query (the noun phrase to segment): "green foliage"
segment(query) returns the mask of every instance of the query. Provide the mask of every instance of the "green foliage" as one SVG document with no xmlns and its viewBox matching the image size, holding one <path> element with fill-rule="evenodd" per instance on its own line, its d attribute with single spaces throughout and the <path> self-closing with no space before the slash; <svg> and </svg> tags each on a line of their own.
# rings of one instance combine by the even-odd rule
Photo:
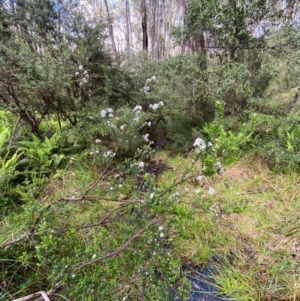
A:
<svg viewBox="0 0 300 301">
<path fill-rule="evenodd" d="M 265 297 L 258 287 L 247 283 L 256 283 L 256 267 L 250 270 L 251 277 L 244 277 L 249 258 L 253 264 L 257 258 L 256 254 L 247 254 L 255 248 L 247 246 L 242 258 L 235 250 L 239 240 L 245 245 L 244 234 L 230 220 L 235 213 L 241 217 L 251 206 L 264 217 L 260 222 L 266 222 L 268 211 L 273 205 L 263 203 L 261 191 L 257 203 L 252 205 L 252 196 L 244 199 L 241 188 L 233 185 L 232 175 L 222 181 L 226 165 L 234 162 L 255 146 L 257 151 L 272 159 L 273 166 L 299 168 L 300 134 L 297 101 L 291 106 L 292 112 L 281 118 L 269 111 L 265 114 L 248 114 L 257 109 L 268 86 L 272 75 L 274 81 L 280 82 L 272 55 L 264 59 L 263 49 L 267 43 L 273 50 L 274 39 L 266 41 L 253 35 L 249 29 L 274 13 L 274 19 L 281 20 L 280 11 L 274 5 L 274 11 L 267 10 L 267 1 L 233 1 L 195 0 L 191 2 L 187 11 L 184 32 L 178 31 L 179 35 L 200 47 L 201 52 L 188 56 L 181 55 L 157 62 L 148 57 L 135 57 L 129 73 L 118 67 L 104 50 L 104 28 L 101 23 L 90 25 L 78 12 L 75 1 L 16 1 L 17 8 L 14 15 L 0 2 L 0 106 L 6 110 L 0 112 L 0 179 L 1 217 L 0 254 L 2 266 L 1 280 L 9 282 L 7 292 L 17 298 L 34 292 L 59 288 L 59 294 L 51 296 L 54 300 L 67 297 L 76 300 L 169 300 L 171 288 L 177 287 L 176 299 L 185 300 L 190 289 L 181 266 L 183 261 L 206 265 L 215 253 L 231 260 L 217 271 L 218 283 L 226 293 L 243 300 Z M 299 61 L 297 57 L 298 35 L 294 29 L 285 27 L 280 33 L 290 43 L 293 56 L 284 58 L 282 69 L 289 74 L 279 89 L 294 87 L 297 83 Z M 172 172 L 160 160 L 152 161 L 155 150 L 160 150 L 167 145 L 173 154 L 183 149 L 185 157 Z M 277 185 L 271 186 L 264 191 L 268 199 L 276 199 Z M 19 118 L 13 130 L 12 119 L 7 110 Z M 247 189 L 257 189 L 257 176 Z M 203 45 L 204 32 L 206 39 L 212 38 L 209 45 Z M 281 217 L 275 212 L 273 219 L 281 224 Z M 264 247 L 259 240 L 255 249 Z M 291 224 L 287 218 L 285 225 Z M 206 51 L 212 47 L 214 52 Z M 270 274 L 277 276 L 271 269 Z"/>
<path fill-rule="evenodd" d="M 114 106 L 131 102 L 135 91 L 135 86 L 129 75 L 113 64 L 109 56 L 103 48 L 103 25 L 99 23 L 91 27 L 86 20 L 76 12 L 76 3 L 67 3 L 59 1 L 46 1 L 43 5 L 38 1 L 33 2 L 25 0 L 19 5 L 12 21 L 10 17 L 10 12 L 3 8 L 3 12 L 6 16 L 11 28 L 11 39 L 2 40 L 0 48 L 1 75 L 2 73 L 0 105 L 19 117 L 28 127 L 30 131 L 41 139 L 43 138 L 39 127 L 41 122 L 48 116 L 54 116 L 63 121 L 68 121 L 72 126 L 77 124 L 80 111 L 86 108 L 89 103 L 98 105 L 104 101 Z M 21 30 L 12 30 L 15 25 Z"/>
<path fill-rule="evenodd" d="M 149 132 L 151 132 L 151 126 L 148 124 L 153 124 L 153 120 L 156 116 L 143 111 L 141 105 L 134 108 L 123 107 L 115 111 L 111 108 L 105 107 L 100 107 L 88 110 L 83 113 L 79 123 L 74 127 L 67 130 L 63 133 L 64 141 L 66 141 L 66 146 L 70 145 L 70 154 L 76 154 L 81 153 L 82 157 L 89 157 L 95 163 L 102 163 L 106 164 L 107 157 L 103 155 L 110 153 L 112 158 L 118 159 L 135 156 L 138 148 L 142 148 L 145 143 L 149 148 L 152 143 L 150 139 Z"/>
<path fill-rule="evenodd" d="M 248 106 L 251 101 L 254 89 L 250 81 L 250 73 L 244 65 L 233 63 L 229 63 L 227 64 L 216 68 L 216 72 L 220 77 L 218 86 L 215 92 L 215 98 L 222 99 L 225 105 L 225 111 L 226 115 L 233 115 L 239 112 L 243 112 Z"/>
<path fill-rule="evenodd" d="M 260 114 L 258 116 L 258 129 L 257 127 L 259 143 L 258 150 L 270 165 L 277 170 L 289 172 L 292 169 L 299 170 L 300 159 L 299 155 L 300 143 L 299 114 L 291 112 L 288 116 L 278 118 L 276 116 Z"/>
<path fill-rule="evenodd" d="M 46 175 L 55 170 L 60 166 L 65 157 L 64 154 L 58 153 L 59 145 L 60 145 L 61 135 L 56 133 L 50 138 L 46 137 L 42 142 L 39 138 L 32 134 L 30 134 L 27 140 L 20 141 L 19 144 L 18 149 L 22 151 L 23 154 L 22 159 L 19 163 L 23 173 L 36 173 Z"/>
<path fill-rule="evenodd" d="M 7 155 L 0 159 L 0 186 L 2 191 L 8 189 L 10 181 L 16 177 L 16 169 L 19 159 L 22 154 L 20 153 L 15 153 L 10 157 Z"/>
<path fill-rule="evenodd" d="M 262 48 L 264 36 L 259 37 L 252 34 L 251 29 L 259 24 L 263 20 L 267 18 L 272 22 L 286 21 L 283 16 L 281 8 L 276 5 L 276 1 L 262 1 L 258 0 L 252 1 L 244 1 L 242 2 L 234 0 L 227 1 L 207 0 L 193 0 L 189 5 L 185 15 L 186 19 L 184 30 L 181 34 L 186 41 L 190 38 L 200 41 L 199 33 L 204 32 L 213 37 L 213 45 L 209 45 L 215 50 L 217 54 L 224 58 L 227 56 L 233 61 L 243 63 L 245 58 L 245 49 Z M 201 45 L 201 51 L 204 53 L 205 44 L 197 43 Z"/>
<path fill-rule="evenodd" d="M 257 115 L 253 114 L 251 117 L 251 124 L 242 124 L 240 130 L 236 133 L 229 130 L 226 130 L 225 126 L 224 113 L 224 105 L 221 101 L 216 103 L 217 118 L 211 123 L 206 125 L 207 126 L 203 129 L 208 136 L 210 141 L 215 145 L 215 149 L 217 156 L 223 159 L 226 164 L 231 163 L 235 161 L 241 156 L 243 148 L 249 143 L 253 140 L 253 134 L 256 128 L 256 123 Z"/>
</svg>

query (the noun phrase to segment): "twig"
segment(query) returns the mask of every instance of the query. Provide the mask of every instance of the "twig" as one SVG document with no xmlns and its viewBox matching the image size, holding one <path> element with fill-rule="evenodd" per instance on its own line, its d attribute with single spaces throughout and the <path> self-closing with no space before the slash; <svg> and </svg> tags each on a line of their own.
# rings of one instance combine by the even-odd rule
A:
<svg viewBox="0 0 300 301">
<path fill-rule="evenodd" d="M 80 265 L 77 265 L 73 271 L 73 273 L 77 272 L 83 268 L 102 261 L 108 258 L 117 256 L 129 246 L 136 238 L 140 237 L 143 232 L 152 225 L 157 223 L 161 221 L 163 219 L 156 219 L 149 224 L 134 235 L 130 237 L 124 245 L 120 248 L 99 258 L 97 258 L 88 262 L 86 262 Z"/>
<path fill-rule="evenodd" d="M 104 217 L 97 223 L 84 225 L 82 226 L 75 227 L 76 232 L 77 231 L 83 229 L 96 227 L 104 225 L 107 219 L 115 212 L 126 207 L 127 206 L 135 203 L 139 201 L 133 201 L 131 202 L 127 202 L 112 210 Z M 67 232 L 71 230 L 69 229 L 62 229 L 60 230 L 55 230 L 53 234 L 62 234 Z M 35 235 L 39 235 L 38 233 Z"/>
<path fill-rule="evenodd" d="M 41 235 L 37 233 L 35 233 L 36 224 L 37 225 L 41 217 L 40 215 L 35 221 L 33 226 L 29 232 L 14 240 L 8 242 L 0 246 L 0 248 L 6 248 L 13 244 L 18 243 L 18 242 L 36 235 Z M 75 228 L 75 230 L 79 230 L 84 228 L 95 227 L 102 225 L 108 218 L 111 215 L 116 211 L 124 207 L 133 203 L 137 202 L 139 201 L 125 201 L 127 202 L 123 205 L 116 208 L 107 214 L 99 223 L 88 225 L 82 226 Z M 53 203 L 47 206 L 45 209 L 46 210 L 50 209 L 52 206 L 61 201 L 81 201 L 87 198 L 94 197 L 94 196 L 86 194 L 79 198 L 61 198 L 57 200 Z M 173 188 L 186 181 L 197 176 L 199 174 L 197 173 L 182 179 L 178 181 L 162 192 L 159 196 L 160 198 Z M 66 232 L 70 230 L 64 229 L 66 230 L 58 230 L 53 233 L 55 234 L 60 234 Z M 89 191 L 100 181 L 100 177 L 89 189 Z M 107 200 L 109 199 L 104 199 Z"/>
<path fill-rule="evenodd" d="M 96 227 L 104 225 L 109 217 L 114 213 L 119 210 L 124 208 L 129 205 L 139 202 L 141 200 L 134 200 L 136 201 L 127 202 L 117 207 L 112 210 L 97 223 L 84 225 L 76 227 L 75 228 L 76 231 L 83 229 Z M 24 234 L 19 237 L 15 239 L 5 243 L 2 245 L 0 245 L 0 248 L 4 249 L 14 244 L 34 236 L 43 235 L 47 234 L 47 232 L 45 232 L 41 233 L 30 230 L 28 233 Z M 71 230 L 68 228 L 66 229 L 60 229 L 52 231 L 51 234 L 56 235 L 63 234 Z"/>
<path fill-rule="evenodd" d="M 106 172 L 109 166 L 109 164 L 107 164 L 104 170 L 101 175 L 93 184 L 89 186 L 82 196 L 78 198 L 70 198 L 64 197 L 57 200 L 47 206 L 44 210 L 45 211 L 49 209 L 57 203 L 63 201 L 74 201 L 72 202 L 78 201 L 82 201 L 88 198 L 93 197 L 88 195 L 88 193 L 101 181 L 102 177 Z M 31 232 L 33 233 L 42 216 L 43 212 L 42 212 L 40 216 L 36 219 L 30 231 Z"/>
<path fill-rule="evenodd" d="M 52 293 L 54 294 L 50 294 L 54 296 L 56 295 L 60 297 L 65 300 L 70 301 L 71 301 L 71 300 L 67 298 L 62 295 L 57 293 Z"/>
<path fill-rule="evenodd" d="M 183 182 L 184 182 L 192 178 L 196 177 L 199 173 L 195 173 L 197 174 L 194 174 L 185 178 L 182 179 L 178 181 L 174 184 L 172 185 L 161 193 L 159 196 L 160 197 L 162 197 L 164 195 L 173 188 L 182 183 Z"/>
<path fill-rule="evenodd" d="M 50 301 L 50 300 L 47 295 L 44 291 L 39 291 L 41 292 L 37 292 L 27 296 L 17 299 L 11 300 L 14 301 L 24 301 L 29 300 L 36 297 L 41 295 L 44 300 L 46 301 Z"/>
<path fill-rule="evenodd" d="M 24 234 L 17 238 L 8 242 L 7 242 L 0 246 L 0 248 L 3 248 L 4 249 L 8 247 L 25 239 L 27 239 L 35 235 L 35 233 L 29 232 L 25 234 Z"/>
<path fill-rule="evenodd" d="M 0 289 L 4 294 L 10 296 L 8 297 L 12 298 L 12 295 L 1 285 L 0 284 Z"/>
<path fill-rule="evenodd" d="M 145 300 L 145 296 L 146 284 L 144 280 L 142 286 L 142 291 L 141 295 L 140 300 L 143 301 Z"/>
</svg>

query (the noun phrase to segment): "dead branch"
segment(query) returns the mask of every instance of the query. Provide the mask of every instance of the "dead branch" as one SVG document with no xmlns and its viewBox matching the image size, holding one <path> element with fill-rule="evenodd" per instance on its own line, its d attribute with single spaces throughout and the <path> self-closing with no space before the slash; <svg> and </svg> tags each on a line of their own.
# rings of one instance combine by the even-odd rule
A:
<svg viewBox="0 0 300 301">
<path fill-rule="evenodd" d="M 117 211 L 126 207 L 129 205 L 139 202 L 141 201 L 132 201 L 130 202 L 126 202 L 126 203 L 119 206 L 110 211 L 110 212 L 97 223 L 84 225 L 82 226 L 75 227 L 75 229 L 76 231 L 88 228 L 91 228 L 105 225 L 107 220 L 111 215 Z M 62 229 L 60 230 L 55 230 L 53 234 L 62 234 L 67 232 L 71 230 L 69 229 Z M 35 234 L 38 235 L 40 234 Z"/>
<path fill-rule="evenodd" d="M 15 239 L 5 243 L 2 245 L 0 247 L 1 248 L 5 249 L 6 248 L 23 240 L 28 239 L 34 235 L 36 234 L 34 233 L 33 233 L 30 232 L 26 233 Z"/>
<path fill-rule="evenodd" d="M 47 295 L 44 291 L 39 291 L 41 292 L 37 292 L 27 296 L 17 299 L 11 300 L 14 301 L 24 301 L 29 300 L 36 297 L 41 296 L 42 296 L 43 300 L 47 301 L 51 301 L 50 300 Z"/>
<path fill-rule="evenodd" d="M 199 173 L 195 173 L 197 174 L 194 174 L 185 178 L 182 179 L 178 181 L 177 182 L 166 189 L 160 194 L 159 193 L 159 197 L 162 197 L 164 195 L 173 188 L 186 181 L 190 179 L 195 178 L 198 174 L 199 176 Z"/>
<path fill-rule="evenodd" d="M 74 230 L 77 231 L 84 229 L 89 228 L 97 227 L 105 225 L 108 219 L 111 215 L 117 211 L 122 209 L 132 204 L 140 202 L 140 200 L 135 200 L 133 201 L 128 201 L 110 211 L 97 223 L 89 224 L 75 227 Z M 38 236 L 47 234 L 48 232 L 39 233 L 39 232 L 34 231 L 34 233 L 31 229 L 28 233 L 26 233 L 15 239 L 5 243 L 2 245 L 0 245 L 0 250 L 1 248 L 5 249 L 11 246 L 12 245 L 35 236 Z M 56 235 L 63 234 L 68 232 L 71 230 L 68 228 L 66 229 L 59 229 L 52 231 L 51 230 L 51 234 Z"/>
<path fill-rule="evenodd" d="M 83 268 L 102 261 L 108 258 L 115 257 L 117 256 L 129 246 L 136 238 L 140 237 L 143 233 L 148 228 L 152 225 L 162 221 L 162 219 L 158 219 L 154 220 L 149 224 L 134 235 L 130 237 L 124 245 L 120 248 L 99 258 L 97 258 L 88 262 L 86 262 L 80 265 L 78 265 L 74 268 L 73 273 L 75 273 L 82 269 Z"/>
</svg>

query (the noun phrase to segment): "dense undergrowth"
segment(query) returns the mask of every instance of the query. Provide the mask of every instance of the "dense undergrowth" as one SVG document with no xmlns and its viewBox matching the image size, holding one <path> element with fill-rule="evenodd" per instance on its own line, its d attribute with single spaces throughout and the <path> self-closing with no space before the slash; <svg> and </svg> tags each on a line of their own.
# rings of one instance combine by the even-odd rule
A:
<svg viewBox="0 0 300 301">
<path fill-rule="evenodd" d="M 299 259 L 299 169 L 300 165 L 299 82 L 298 35 L 294 34 L 295 44 L 281 52 L 247 49 L 236 59 L 210 53 L 203 68 L 203 52 L 158 60 L 142 54 L 129 58 L 122 65 L 107 54 L 104 47 L 101 26 L 89 26 L 80 16 L 69 15 L 61 20 L 62 30 L 49 38 L 52 26 L 43 30 L 34 22 L 28 30 L 35 33 L 29 43 L 23 31 L 9 31 L 9 26 L 1 25 L 0 77 L 0 229 L 0 300 L 13 300 L 42 290 L 53 300 L 170 300 L 170 292 L 175 286 L 178 299 L 186 300 L 191 288 L 183 267 L 200 270 L 209 264 L 213 269 L 213 281 L 221 295 L 237 300 L 300 300 Z M 265 42 L 274 51 L 276 34 Z M 55 29 L 57 12 L 50 10 Z M 63 28 L 73 28 L 68 35 Z M 281 39 L 287 39 L 283 31 Z"/>
</svg>

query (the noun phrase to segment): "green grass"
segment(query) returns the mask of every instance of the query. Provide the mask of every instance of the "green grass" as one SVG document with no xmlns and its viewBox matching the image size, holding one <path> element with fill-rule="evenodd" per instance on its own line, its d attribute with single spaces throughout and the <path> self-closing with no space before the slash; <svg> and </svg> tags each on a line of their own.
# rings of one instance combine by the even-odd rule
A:
<svg viewBox="0 0 300 301">
<path fill-rule="evenodd" d="M 225 174 L 196 180 L 200 166 L 198 162 L 194 163 L 190 157 L 177 156 L 173 157 L 166 152 L 159 152 L 154 159 L 161 160 L 172 168 L 155 178 L 153 182 L 162 192 L 171 188 L 171 197 L 176 199 L 172 210 L 176 217 L 169 221 L 166 218 L 164 227 L 169 228 L 168 241 L 172 257 L 196 268 L 203 268 L 209 264 L 215 271 L 213 279 L 220 293 L 236 300 L 286 300 L 295 301 L 300 299 L 300 279 L 299 275 L 300 253 L 300 196 L 298 192 L 300 185 L 300 176 L 294 173 L 282 175 L 272 173 L 259 158 L 246 158 L 226 168 Z M 108 212 L 124 201 L 131 201 L 141 198 L 145 193 L 137 193 L 133 188 L 135 181 L 130 177 L 125 179 L 122 187 L 118 190 L 110 192 L 110 186 L 114 185 L 114 175 L 118 171 L 113 169 L 88 194 L 95 196 L 80 202 L 64 201 L 57 201 L 64 197 L 79 197 L 99 176 L 103 170 L 102 166 L 91 168 L 83 163 L 72 160 L 72 164 L 67 165 L 66 169 L 57 173 L 45 186 L 43 196 L 40 200 L 33 200 L 25 206 L 32 206 L 34 213 L 27 209 L 23 213 L 12 215 L 1 220 L 2 234 L 0 240 L 1 244 L 24 233 L 34 218 L 40 214 L 41 210 L 45 210 L 38 231 L 45 231 L 50 224 L 52 229 L 72 227 L 98 222 Z M 90 259 L 100 246 L 106 254 L 121 244 L 122 238 L 118 232 L 119 222 L 108 232 L 104 229 L 99 232 L 98 228 L 67 234 L 73 237 L 72 246 L 61 248 L 59 243 L 69 241 L 62 236 L 57 242 L 51 240 L 51 235 L 45 238 L 39 238 L 41 246 L 61 252 L 60 256 L 69 256 L 68 252 L 73 249 L 75 253 L 74 264 L 81 261 L 77 254 L 82 254 L 84 246 Z M 14 259 L 21 269 L 27 255 L 33 271 L 35 256 L 40 256 L 38 252 L 25 250 L 25 253 L 21 253 Z M 51 273 L 51 259 L 44 269 L 39 269 L 38 273 Z M 120 266 L 127 263 L 126 252 L 119 257 Z M 38 276 L 32 277 L 33 284 L 27 284 L 30 290 L 37 285 Z M 11 276 L 12 281 L 16 281 L 17 267 Z M 213 195 L 207 194 L 210 186 L 216 191 Z M 124 281 L 124 287 L 129 279 L 122 277 L 118 281 Z M 152 290 L 147 288 L 145 294 L 151 294 Z M 134 290 L 141 290 L 138 283 Z M 45 208 L 54 203 L 50 210 Z M 122 229 L 126 235 L 127 228 Z M 202 189 L 199 194 L 196 189 Z M 50 275 L 47 281 L 51 282 Z"/>
<path fill-rule="evenodd" d="M 179 201 L 193 211 L 193 219 L 187 219 L 184 226 L 187 235 L 176 239 L 174 248 L 184 262 L 191 262 L 196 266 L 214 265 L 216 271 L 214 279 L 220 292 L 237 300 L 298 300 L 300 296 L 299 270 L 300 258 L 300 224 L 299 220 L 300 208 L 300 195 L 298 191 L 300 186 L 300 177 L 296 174 L 281 175 L 272 173 L 259 159 L 248 158 L 228 167 L 224 175 L 205 179 L 201 186 L 203 193 L 200 198 L 194 191 L 200 184 L 193 181 L 185 182 L 176 187 L 181 196 Z M 193 173 L 198 166 L 192 166 L 189 158 L 177 157 L 171 158 L 162 153 L 159 157 L 167 161 L 175 169 L 162 177 L 160 181 L 165 182 L 175 177 L 179 180 L 188 168 Z M 212 197 L 207 195 L 208 187 L 213 187 L 216 192 Z M 217 263 L 210 260 L 216 257 L 220 259 Z"/>
</svg>

